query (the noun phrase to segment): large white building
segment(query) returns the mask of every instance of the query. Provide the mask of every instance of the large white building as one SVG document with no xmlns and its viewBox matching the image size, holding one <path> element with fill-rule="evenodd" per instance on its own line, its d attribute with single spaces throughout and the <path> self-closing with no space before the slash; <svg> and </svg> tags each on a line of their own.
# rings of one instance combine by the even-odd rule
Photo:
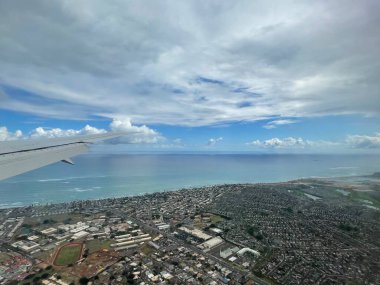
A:
<svg viewBox="0 0 380 285">
<path fill-rule="evenodd" d="M 205 241 L 212 238 L 213 237 L 209 235 L 200 230 L 195 228 L 196 229 L 190 229 L 186 227 L 183 226 L 178 229 L 188 234 Z"/>
<path fill-rule="evenodd" d="M 220 237 L 215 237 L 206 241 L 199 245 L 197 246 L 201 249 L 206 252 L 210 250 L 218 245 L 222 244 L 224 242 L 222 238 Z"/>
<path fill-rule="evenodd" d="M 234 247 L 232 248 L 228 248 L 222 251 L 221 249 L 220 253 L 220 257 L 224 258 L 225 259 L 232 255 L 233 254 L 239 251 L 239 248 L 238 247 Z"/>
<path fill-rule="evenodd" d="M 49 235 L 53 234 L 57 232 L 57 228 L 54 228 L 52 227 L 41 231 L 41 233 L 45 235 Z"/>
<path fill-rule="evenodd" d="M 74 239 L 78 239 L 83 238 L 89 235 L 89 232 L 83 231 L 78 231 L 80 232 L 76 232 L 72 237 Z"/>
<path fill-rule="evenodd" d="M 30 252 L 39 248 L 40 246 L 39 244 L 32 241 L 18 241 L 14 243 L 13 242 L 12 246 L 20 249 L 26 252 Z"/>
</svg>

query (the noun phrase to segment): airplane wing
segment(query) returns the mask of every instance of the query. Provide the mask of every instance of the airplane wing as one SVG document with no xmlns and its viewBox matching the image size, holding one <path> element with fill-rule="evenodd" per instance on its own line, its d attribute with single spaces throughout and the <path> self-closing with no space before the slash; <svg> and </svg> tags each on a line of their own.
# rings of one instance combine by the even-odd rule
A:
<svg viewBox="0 0 380 285">
<path fill-rule="evenodd" d="M 62 161 L 73 164 L 70 157 L 86 152 L 88 149 L 88 144 L 96 141 L 109 139 L 121 136 L 124 133 L 120 133 L 108 132 L 110 133 L 77 136 L 61 138 L 55 138 L 40 140 L 30 140 L 4 141 L 0 142 L 0 180 L 4 179 L 38 168 L 51 164 L 55 162 Z"/>
</svg>

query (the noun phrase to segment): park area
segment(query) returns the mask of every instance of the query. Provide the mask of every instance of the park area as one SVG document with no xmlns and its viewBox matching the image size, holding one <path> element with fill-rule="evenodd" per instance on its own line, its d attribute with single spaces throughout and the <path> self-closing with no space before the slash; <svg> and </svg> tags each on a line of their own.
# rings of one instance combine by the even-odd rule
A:
<svg viewBox="0 0 380 285">
<path fill-rule="evenodd" d="M 82 250 L 83 244 L 81 243 L 71 243 L 65 245 L 60 248 L 56 256 L 54 261 L 54 265 L 59 266 L 67 266 L 74 263 L 79 260 L 82 254 Z"/>
<path fill-rule="evenodd" d="M 122 258 L 122 254 L 118 252 L 113 250 L 102 249 L 100 250 L 88 255 L 88 257 L 79 264 L 72 267 L 65 268 L 65 271 L 71 275 L 79 277 L 83 277 L 91 278 L 98 274 L 113 264 L 117 262 Z"/>
</svg>

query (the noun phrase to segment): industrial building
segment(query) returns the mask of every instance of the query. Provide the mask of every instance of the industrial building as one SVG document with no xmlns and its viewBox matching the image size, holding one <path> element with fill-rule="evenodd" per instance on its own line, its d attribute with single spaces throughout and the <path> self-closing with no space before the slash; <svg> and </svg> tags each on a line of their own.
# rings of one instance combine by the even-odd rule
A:
<svg viewBox="0 0 380 285">
<path fill-rule="evenodd" d="M 221 244 L 225 241 L 220 237 L 215 237 L 208 240 L 203 243 L 198 245 L 199 248 L 206 252 L 210 250 L 216 246 Z"/>
<path fill-rule="evenodd" d="M 202 240 L 204 241 L 208 240 L 212 238 L 213 237 L 209 235 L 200 230 L 195 228 L 196 229 L 190 229 L 186 227 L 183 226 L 179 228 L 178 229 L 192 236 Z"/>
</svg>

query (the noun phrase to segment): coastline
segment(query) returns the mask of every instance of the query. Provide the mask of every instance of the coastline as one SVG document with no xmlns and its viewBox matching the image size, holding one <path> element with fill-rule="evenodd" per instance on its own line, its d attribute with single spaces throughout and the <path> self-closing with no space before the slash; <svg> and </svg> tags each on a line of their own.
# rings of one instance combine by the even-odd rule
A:
<svg viewBox="0 0 380 285">
<path fill-rule="evenodd" d="M 372 249 L 378 245 L 377 233 L 374 228 L 378 221 L 380 206 L 380 178 L 377 173 L 372 175 L 347 177 L 298 179 L 282 182 L 225 184 L 188 188 L 115 198 L 74 201 L 37 206 L 31 206 L 0 210 L 4 230 L 1 237 L 5 243 L 17 246 L 38 247 L 29 257 L 51 264 L 54 255 L 61 246 L 70 245 L 74 242 L 84 243 L 89 250 L 86 254 L 86 258 L 75 264 L 77 257 L 69 254 L 69 250 L 58 254 L 69 266 L 65 267 L 53 265 L 56 270 L 72 274 L 80 278 L 85 271 L 89 279 L 101 272 L 87 270 L 101 263 L 103 268 L 108 267 L 117 275 L 118 264 L 113 267 L 113 263 L 125 255 L 138 265 L 141 257 L 154 261 L 157 256 L 164 257 L 169 250 L 173 256 L 178 256 L 185 250 L 196 253 L 199 258 L 195 261 L 191 258 L 184 258 L 182 262 L 189 262 L 194 265 L 209 260 L 220 264 L 238 276 L 249 272 L 257 284 L 269 284 L 266 280 L 284 280 L 292 270 L 292 266 L 286 271 L 272 271 L 271 263 L 281 264 L 283 256 L 291 265 L 296 254 L 301 254 L 313 264 L 317 262 L 330 273 L 342 268 L 340 259 L 336 259 L 337 254 L 343 256 L 351 268 L 341 273 L 345 280 L 354 277 L 375 284 L 376 276 L 374 269 L 376 254 Z M 312 276 L 307 283 L 312 284 L 323 276 L 314 277 L 315 266 L 303 267 L 303 276 Z M 352 271 L 359 257 L 365 266 Z M 254 256 L 239 254 L 246 252 L 247 247 Z M 46 234 L 51 237 L 49 244 L 45 244 Z M 273 253 L 268 260 L 267 253 L 273 249 Z M 28 241 L 13 241 L 27 237 Z M 357 191 L 364 186 L 368 191 Z M 102 250 L 90 252 L 93 247 Z M 235 253 L 228 253 L 233 248 Z M 344 250 L 348 247 L 354 250 Z M 170 269 L 172 273 L 179 272 Z"/>
<path fill-rule="evenodd" d="M 285 181 L 275 182 L 235 183 L 230 183 L 214 184 L 198 186 L 188 187 L 151 192 L 140 193 L 136 194 L 114 196 L 112 197 L 102 197 L 90 199 L 81 199 L 63 202 L 50 202 L 43 204 L 38 203 L 26 205 L 24 205 L 20 202 L 15 202 L 11 204 L 0 204 L 0 211 L 10 209 L 24 208 L 37 207 L 69 205 L 80 203 L 93 202 L 112 201 L 138 197 L 156 195 L 186 191 L 200 191 L 212 188 L 223 187 L 254 186 L 261 185 L 275 185 L 282 186 L 288 184 L 318 182 L 334 183 L 340 187 L 350 187 L 355 191 L 362 191 L 362 181 L 372 181 L 380 183 L 380 172 L 374 172 L 374 173 L 365 175 L 345 176 L 338 176 L 328 177 L 324 176 L 316 177 L 312 176 L 308 177 L 302 177 L 295 179 Z M 54 179 L 55 182 L 58 179 Z"/>
</svg>

